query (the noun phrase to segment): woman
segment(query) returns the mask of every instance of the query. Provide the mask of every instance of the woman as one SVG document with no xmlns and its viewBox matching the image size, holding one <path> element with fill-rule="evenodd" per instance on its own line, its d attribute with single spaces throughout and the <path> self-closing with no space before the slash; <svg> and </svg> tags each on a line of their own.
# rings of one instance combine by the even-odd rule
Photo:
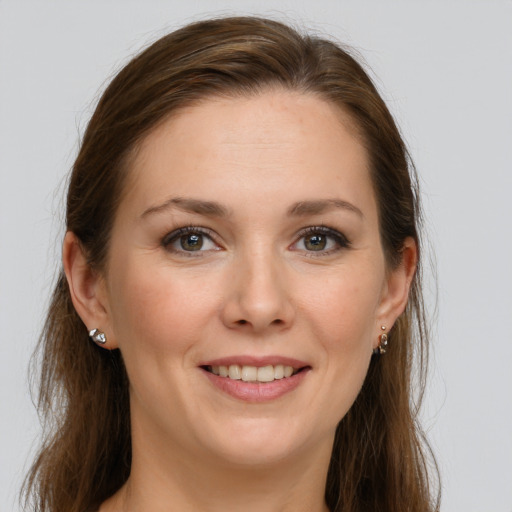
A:
<svg viewBox="0 0 512 512">
<path fill-rule="evenodd" d="M 41 342 L 44 353 L 39 407 L 54 424 L 27 481 L 40 511 L 186 511 L 191 510 L 434 511 L 415 407 L 411 406 L 411 373 L 413 352 L 424 362 L 426 333 L 419 275 L 418 202 L 406 151 L 392 117 L 362 67 L 344 50 L 326 40 L 305 36 L 280 23 L 258 18 L 229 18 L 193 23 L 157 41 L 127 65 L 108 86 L 88 126 L 69 183 L 62 272 L 56 287 Z"/>
</svg>

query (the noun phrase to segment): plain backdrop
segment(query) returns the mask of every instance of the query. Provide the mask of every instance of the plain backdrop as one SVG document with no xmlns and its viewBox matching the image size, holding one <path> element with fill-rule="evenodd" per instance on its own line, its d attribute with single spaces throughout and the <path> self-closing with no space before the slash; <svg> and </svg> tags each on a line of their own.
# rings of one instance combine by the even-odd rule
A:
<svg viewBox="0 0 512 512">
<path fill-rule="evenodd" d="M 402 129 L 421 177 L 430 241 L 436 256 L 439 288 L 432 366 L 423 419 L 441 468 L 444 512 L 512 512 L 512 86 L 512 1 L 350 1 L 340 0 L 240 1 L 158 0 L 50 1 L 0 1 L 0 512 L 17 511 L 16 496 L 39 432 L 38 420 L 30 398 L 27 373 L 60 255 L 63 183 L 77 150 L 78 139 L 108 78 L 144 45 L 180 25 L 213 14 L 258 13 L 289 20 L 354 46 L 373 70 L 378 86 Z M 430 308 L 436 306 L 432 274 L 428 278 Z"/>
</svg>

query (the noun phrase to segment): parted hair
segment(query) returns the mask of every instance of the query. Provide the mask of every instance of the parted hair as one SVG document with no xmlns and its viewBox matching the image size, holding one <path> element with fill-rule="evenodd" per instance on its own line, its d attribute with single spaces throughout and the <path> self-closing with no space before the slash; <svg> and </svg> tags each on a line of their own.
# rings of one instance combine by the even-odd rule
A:
<svg viewBox="0 0 512 512">
<path fill-rule="evenodd" d="M 111 82 L 102 95 L 86 129 L 69 179 L 65 229 L 76 234 L 92 268 L 99 272 L 105 271 L 112 225 L 135 151 L 148 133 L 179 110 L 211 97 L 245 97 L 276 88 L 314 95 L 338 107 L 353 125 L 369 156 L 370 172 L 378 207 L 380 236 L 389 269 L 399 265 L 405 237 L 413 237 L 422 253 L 419 227 L 421 219 L 415 172 L 403 140 L 390 112 L 364 69 L 343 45 L 272 20 L 255 17 L 230 17 L 194 22 L 159 39 L 131 60 Z M 131 445 L 128 379 L 120 350 L 105 351 L 89 341 L 87 329 L 73 307 L 65 275 L 60 270 L 38 347 L 40 365 L 38 403 L 46 435 L 23 488 L 24 505 L 39 512 L 93 512 L 128 480 L 131 464 Z M 389 333 L 389 347 L 385 356 L 373 355 L 365 382 L 353 406 L 337 426 L 325 492 L 326 503 L 332 512 L 430 512 L 438 509 L 437 469 L 417 419 L 425 382 L 429 337 L 421 287 L 421 261 L 420 257 L 406 309 Z"/>
</svg>

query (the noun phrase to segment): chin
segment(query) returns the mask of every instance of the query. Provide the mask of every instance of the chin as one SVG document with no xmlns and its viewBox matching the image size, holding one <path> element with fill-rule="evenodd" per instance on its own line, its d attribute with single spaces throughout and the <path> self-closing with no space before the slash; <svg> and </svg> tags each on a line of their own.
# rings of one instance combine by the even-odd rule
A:
<svg viewBox="0 0 512 512">
<path fill-rule="evenodd" d="M 223 424 L 204 432 L 205 437 L 204 441 L 209 452 L 231 465 L 248 466 L 255 468 L 259 466 L 269 466 L 276 465 L 300 455 L 310 444 L 315 445 L 312 433 L 307 431 L 303 422 L 298 422 L 296 426 L 290 421 L 286 421 L 282 417 L 274 418 L 265 418 L 238 419 L 227 424 Z"/>
</svg>

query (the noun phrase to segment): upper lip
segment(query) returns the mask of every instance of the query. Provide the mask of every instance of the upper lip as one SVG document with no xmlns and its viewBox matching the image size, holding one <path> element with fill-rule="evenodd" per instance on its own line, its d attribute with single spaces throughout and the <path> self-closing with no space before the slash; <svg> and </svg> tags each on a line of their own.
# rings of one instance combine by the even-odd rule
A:
<svg viewBox="0 0 512 512">
<path fill-rule="evenodd" d="M 234 355 L 208 360 L 203 362 L 198 366 L 228 366 L 233 365 L 263 367 L 271 365 L 274 366 L 278 365 L 289 366 L 298 369 L 309 366 L 308 363 L 294 358 L 277 355 L 261 356 L 239 355 Z"/>
</svg>

